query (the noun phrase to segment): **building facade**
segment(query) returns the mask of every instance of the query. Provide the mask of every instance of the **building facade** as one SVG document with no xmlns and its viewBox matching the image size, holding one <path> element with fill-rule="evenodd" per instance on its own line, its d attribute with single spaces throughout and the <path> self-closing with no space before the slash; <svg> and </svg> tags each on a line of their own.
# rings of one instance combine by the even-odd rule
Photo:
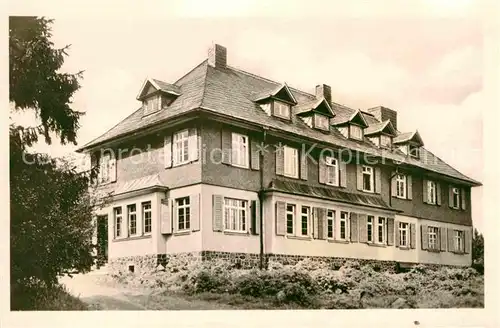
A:
<svg viewBox="0 0 500 328">
<path fill-rule="evenodd" d="M 145 81 L 137 97 L 144 105 L 117 125 L 79 150 L 90 154 L 93 164 L 99 167 L 99 192 L 109 196 L 97 213 L 98 237 L 106 247 L 100 251 L 116 270 L 127 271 L 149 270 L 178 256 L 200 261 L 223 258 L 243 267 L 265 265 L 271 259 L 288 263 L 307 257 L 337 261 L 353 259 L 383 263 L 419 263 L 466 266 L 471 264 L 472 219 L 471 214 L 471 188 L 481 184 L 460 173 L 427 150 L 418 132 L 400 132 L 397 128 L 397 112 L 382 106 L 360 111 L 335 103 L 329 85 L 317 85 L 313 95 L 227 65 L 227 50 L 218 44 L 209 49 L 208 58 L 173 84 L 151 79 Z"/>
</svg>

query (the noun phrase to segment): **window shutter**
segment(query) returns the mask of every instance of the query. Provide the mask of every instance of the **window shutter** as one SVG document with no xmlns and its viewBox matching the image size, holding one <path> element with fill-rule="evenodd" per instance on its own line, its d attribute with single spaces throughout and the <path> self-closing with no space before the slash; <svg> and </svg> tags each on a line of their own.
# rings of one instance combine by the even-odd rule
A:
<svg viewBox="0 0 500 328">
<path fill-rule="evenodd" d="M 284 173 L 284 148 L 280 145 L 278 145 L 276 149 L 276 159 L 275 157 L 276 163 L 276 175 L 283 175 Z"/>
<path fill-rule="evenodd" d="M 392 197 L 396 197 L 397 195 L 397 185 L 396 172 L 392 172 L 391 177 L 392 175 L 391 184 L 391 195 Z"/>
<path fill-rule="evenodd" d="M 252 138 L 250 143 L 251 153 L 251 169 L 255 170 L 259 170 L 260 168 L 260 156 L 259 145 L 257 141 L 253 139 Z"/>
<path fill-rule="evenodd" d="M 446 229 L 445 227 L 441 227 L 439 228 L 440 246 L 440 251 L 441 251 L 445 252 L 447 249 L 447 242 Z"/>
<path fill-rule="evenodd" d="M 198 160 L 199 156 L 199 151 L 198 146 L 199 142 L 198 141 L 198 137 L 197 128 L 190 128 L 188 132 L 189 137 L 188 138 L 189 155 L 189 159 L 191 162 L 194 161 Z"/>
<path fill-rule="evenodd" d="M 347 166 L 345 162 L 339 156 L 338 160 L 340 171 L 339 169 L 340 186 L 342 187 L 346 187 L 347 185 Z"/>
<path fill-rule="evenodd" d="M 110 169 L 109 173 L 110 175 L 110 180 L 111 182 L 115 182 L 117 179 L 117 171 L 116 158 L 113 153 L 111 155 L 109 163 Z"/>
<path fill-rule="evenodd" d="M 327 180 L 327 167 L 324 156 L 320 156 L 319 163 L 319 183 L 324 184 L 326 184 Z"/>
<path fill-rule="evenodd" d="M 441 185 L 438 183 L 436 183 L 436 203 L 437 205 L 441 205 L 442 203 L 442 198 Z"/>
<path fill-rule="evenodd" d="M 452 228 L 448 228 L 447 231 L 448 248 L 448 252 L 451 252 L 455 250 L 454 247 L 454 232 Z"/>
<path fill-rule="evenodd" d="M 308 178 L 308 163 L 307 156 L 305 153 L 304 149 L 302 149 L 300 153 L 301 158 L 300 165 L 300 178 L 303 180 L 307 180 Z"/>
<path fill-rule="evenodd" d="M 276 204 L 276 235 L 280 236 L 284 236 L 286 231 L 286 203 L 281 201 L 277 201 Z"/>
<path fill-rule="evenodd" d="M 173 232 L 177 232 L 178 230 L 178 218 L 177 203 L 174 198 L 173 200 L 172 198 L 171 210 L 172 208 L 171 216 L 172 218 Z"/>
<path fill-rule="evenodd" d="M 395 246 L 398 247 L 400 246 L 400 234 L 399 225 L 399 221 L 394 221 L 394 229 L 396 233 L 395 242 Z"/>
<path fill-rule="evenodd" d="M 358 237 L 358 214 L 353 212 L 351 212 L 350 215 L 350 238 L 351 242 L 358 242 L 359 238 Z"/>
<path fill-rule="evenodd" d="M 223 205 L 224 199 L 222 195 L 215 195 L 214 193 L 213 198 L 213 231 L 219 231 L 219 232 L 223 231 Z"/>
<path fill-rule="evenodd" d="M 357 189 L 362 191 L 363 189 L 363 181 L 362 166 L 358 164 L 357 167 Z"/>
<path fill-rule="evenodd" d="M 171 207 L 171 200 L 169 199 L 163 199 L 161 202 L 161 222 L 160 229 L 162 234 L 171 234 L 172 232 L 172 228 Z"/>
<path fill-rule="evenodd" d="M 164 160 L 165 168 L 170 168 L 172 165 L 172 137 L 171 135 L 167 135 L 164 139 Z"/>
<path fill-rule="evenodd" d="M 360 214 L 358 215 L 359 235 L 359 242 L 364 243 L 365 243 L 368 241 L 367 236 L 367 215 L 365 214 Z M 372 227 L 372 232 L 373 230 L 373 225 Z"/>
<path fill-rule="evenodd" d="M 327 235 L 326 215 L 326 209 L 324 208 L 315 208 L 315 212 L 316 210 L 318 214 L 318 230 L 319 228 L 318 238 L 323 240 L 326 239 Z"/>
<path fill-rule="evenodd" d="M 411 200 L 412 198 L 412 177 L 411 175 L 407 175 L 406 177 L 407 189 L 407 199 Z"/>
<path fill-rule="evenodd" d="M 421 225 L 421 246 L 422 250 L 427 250 L 428 248 L 428 226 L 426 225 Z"/>
<path fill-rule="evenodd" d="M 315 239 L 319 239 L 319 231 L 320 233 L 319 224 L 318 210 L 317 208 L 313 208 L 312 211 L 313 211 L 312 215 L 313 221 L 313 238 Z"/>
<path fill-rule="evenodd" d="M 423 180 L 423 194 L 422 192 L 423 199 L 423 203 L 428 203 L 428 180 L 424 179 Z"/>
<path fill-rule="evenodd" d="M 410 247 L 411 249 L 415 249 L 416 247 L 416 225 L 415 223 L 411 223 L 410 226 Z"/>
<path fill-rule="evenodd" d="M 257 235 L 260 233 L 260 209 L 259 202 L 255 200 L 254 200 L 252 201 L 251 202 L 251 225 L 252 229 L 251 230 L 252 234 Z"/>
<path fill-rule="evenodd" d="M 461 188 L 463 189 L 460 189 L 461 199 L 461 206 L 462 210 L 466 210 L 467 206 L 466 208 L 466 197 L 465 188 Z"/>
<path fill-rule="evenodd" d="M 222 129 L 221 133 L 222 137 L 222 143 L 221 141 L 222 149 L 222 163 L 227 164 L 231 164 L 232 162 L 231 158 L 232 156 L 232 136 L 231 132 L 225 129 Z"/>
<path fill-rule="evenodd" d="M 380 194 L 381 192 L 381 171 L 380 167 L 375 167 L 374 170 L 374 177 L 375 189 L 374 187 L 375 193 Z"/>
<path fill-rule="evenodd" d="M 449 193 L 447 194 L 449 194 L 448 203 L 449 207 L 453 207 L 453 189 L 450 185 L 448 188 Z"/>
<path fill-rule="evenodd" d="M 200 229 L 200 194 L 190 195 L 190 218 L 191 230 L 194 231 L 199 231 Z"/>
<path fill-rule="evenodd" d="M 387 240 L 387 244 L 390 245 L 394 245 L 394 232 L 395 220 L 392 218 L 387 218 Z M 375 224 L 374 227 L 375 229 Z"/>
<path fill-rule="evenodd" d="M 465 230 L 464 233 L 464 252 L 467 254 L 471 253 L 471 231 L 469 230 Z"/>
</svg>

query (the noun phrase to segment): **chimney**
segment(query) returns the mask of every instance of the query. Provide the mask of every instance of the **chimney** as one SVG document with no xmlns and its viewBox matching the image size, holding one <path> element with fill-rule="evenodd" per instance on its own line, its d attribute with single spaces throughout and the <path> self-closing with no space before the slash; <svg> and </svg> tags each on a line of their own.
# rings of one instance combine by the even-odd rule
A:
<svg viewBox="0 0 500 328">
<path fill-rule="evenodd" d="M 227 49 L 221 45 L 215 44 L 209 49 L 208 54 L 208 64 L 213 67 L 220 68 L 225 68 L 227 64 Z"/>
<path fill-rule="evenodd" d="M 323 97 L 327 100 L 327 102 L 331 103 L 331 88 L 330 86 L 325 84 L 321 84 L 316 86 L 316 90 L 315 95 L 316 93 L 316 98 L 319 99 Z"/>
<path fill-rule="evenodd" d="M 370 113 L 381 122 L 383 121 L 390 120 L 394 128 L 397 130 L 397 112 L 393 110 L 386 107 L 380 106 L 372 108 L 371 108 L 366 111 Z"/>
</svg>

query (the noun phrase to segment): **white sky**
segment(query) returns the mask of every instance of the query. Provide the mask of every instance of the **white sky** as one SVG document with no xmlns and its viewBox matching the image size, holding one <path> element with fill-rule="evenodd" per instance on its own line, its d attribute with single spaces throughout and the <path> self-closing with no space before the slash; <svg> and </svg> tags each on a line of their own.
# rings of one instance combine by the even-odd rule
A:
<svg viewBox="0 0 500 328">
<path fill-rule="evenodd" d="M 85 70 L 81 89 L 74 98 L 74 109 L 87 112 L 77 138 L 80 146 L 100 135 L 137 109 L 140 104 L 135 98 L 145 77 L 153 77 L 171 83 L 206 58 L 207 49 L 214 41 L 228 48 L 228 64 L 313 93 L 316 83 L 331 84 L 334 101 L 359 109 L 383 105 L 398 111 L 398 129 L 404 131 L 419 130 L 427 148 L 468 176 L 483 182 L 482 118 L 483 114 L 483 30 L 478 16 L 482 9 L 475 0 L 439 0 L 366 2 L 354 1 L 312 1 L 266 1 L 257 6 L 253 1 L 213 1 L 189 0 L 151 3 L 147 5 L 108 2 L 100 6 L 100 12 L 95 11 L 96 6 L 65 8 L 63 13 L 47 16 L 56 20 L 53 29 L 55 46 L 72 45 L 63 70 L 73 72 Z M 473 188 L 472 206 L 474 225 L 482 230 L 482 188 Z M 40 143 L 35 149 L 58 157 L 74 152 L 75 146 L 61 146 L 55 141 L 50 147 Z"/>
</svg>

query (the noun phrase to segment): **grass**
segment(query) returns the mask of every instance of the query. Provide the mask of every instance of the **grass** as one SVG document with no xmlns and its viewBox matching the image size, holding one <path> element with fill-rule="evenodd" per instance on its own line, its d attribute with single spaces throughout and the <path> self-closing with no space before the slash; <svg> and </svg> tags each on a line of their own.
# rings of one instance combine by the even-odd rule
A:
<svg viewBox="0 0 500 328">
<path fill-rule="evenodd" d="M 38 286 L 30 289 L 22 288 L 12 288 L 11 301 L 11 309 L 14 311 L 58 311 L 89 310 L 89 307 L 82 301 L 80 299 L 69 294 L 65 288 L 59 285 L 52 287 L 42 287 Z"/>
</svg>

